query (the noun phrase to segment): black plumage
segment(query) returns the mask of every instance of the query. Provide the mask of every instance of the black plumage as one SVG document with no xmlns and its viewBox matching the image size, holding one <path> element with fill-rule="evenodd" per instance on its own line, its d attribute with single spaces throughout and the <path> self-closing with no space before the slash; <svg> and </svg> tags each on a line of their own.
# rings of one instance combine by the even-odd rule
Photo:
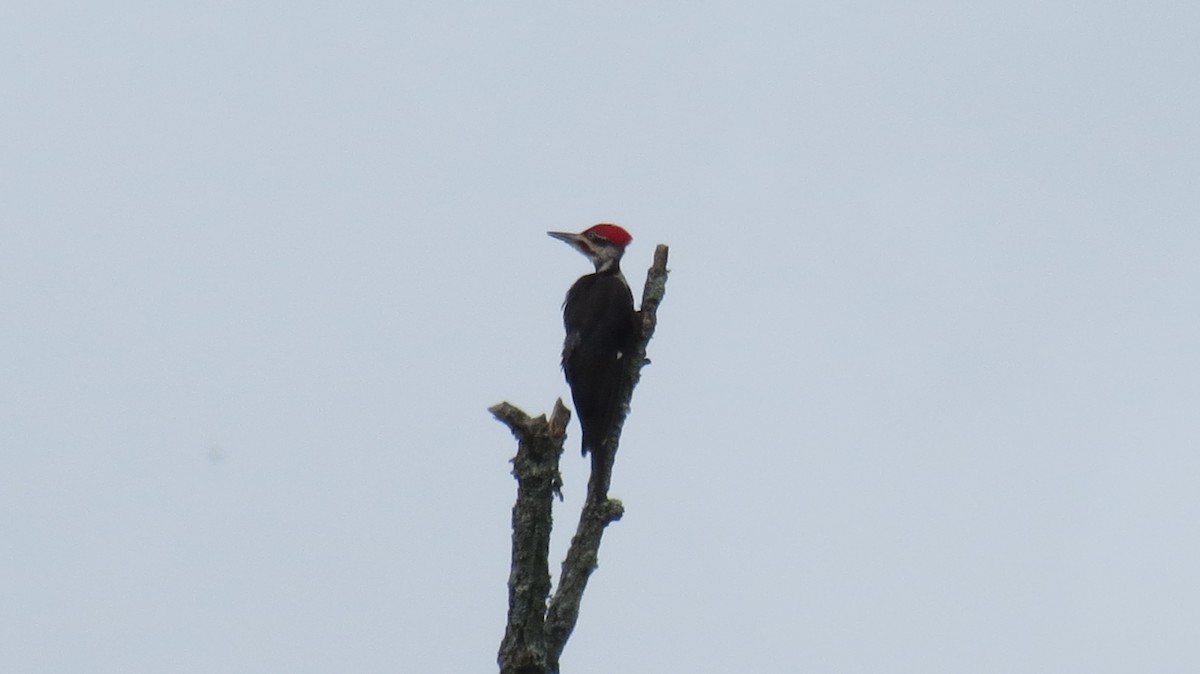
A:
<svg viewBox="0 0 1200 674">
<path fill-rule="evenodd" d="M 563 309 L 566 334 L 562 358 L 562 367 L 571 390 L 576 412 L 582 428 L 582 451 L 586 455 L 589 450 L 595 454 L 604 452 L 615 422 L 622 388 L 629 375 L 628 360 L 635 345 L 637 332 L 632 293 L 615 263 L 600 271 L 580 277 L 568 291 Z"/>
</svg>

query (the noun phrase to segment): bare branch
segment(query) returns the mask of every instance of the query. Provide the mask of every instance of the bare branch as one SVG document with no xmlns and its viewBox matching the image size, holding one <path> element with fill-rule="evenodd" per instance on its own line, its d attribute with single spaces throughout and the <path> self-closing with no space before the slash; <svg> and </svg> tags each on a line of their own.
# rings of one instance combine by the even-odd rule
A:
<svg viewBox="0 0 1200 674">
<path fill-rule="evenodd" d="M 513 474 L 518 482 L 518 493 L 512 514 L 512 555 L 509 582 L 509 601 L 508 622 L 499 655 L 500 670 L 506 673 L 541 674 L 549 670 L 543 632 L 546 601 L 551 585 L 548 560 L 553 498 L 562 489 L 559 463 L 570 413 L 559 398 L 549 420 L 543 415 L 533 419 L 518 408 L 506 402 L 489 409 L 495 417 L 510 428 L 518 440 L 518 450 L 513 462 Z"/>
</svg>

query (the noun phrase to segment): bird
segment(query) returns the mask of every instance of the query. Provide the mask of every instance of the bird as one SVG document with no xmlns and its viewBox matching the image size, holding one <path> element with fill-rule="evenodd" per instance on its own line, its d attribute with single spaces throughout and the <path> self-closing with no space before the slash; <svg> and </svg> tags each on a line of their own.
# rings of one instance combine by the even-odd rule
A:
<svg viewBox="0 0 1200 674">
<path fill-rule="evenodd" d="M 593 263 L 595 271 L 579 278 L 569 289 L 563 304 L 564 341 L 562 355 L 562 366 L 582 429 L 581 451 L 585 457 L 591 451 L 594 464 L 610 453 L 608 446 L 616 419 L 622 390 L 630 375 L 628 362 L 637 341 L 638 331 L 632 293 L 620 269 L 620 261 L 633 236 L 616 224 L 601 223 L 577 233 L 548 231 L 549 236 L 569 244 Z"/>
</svg>

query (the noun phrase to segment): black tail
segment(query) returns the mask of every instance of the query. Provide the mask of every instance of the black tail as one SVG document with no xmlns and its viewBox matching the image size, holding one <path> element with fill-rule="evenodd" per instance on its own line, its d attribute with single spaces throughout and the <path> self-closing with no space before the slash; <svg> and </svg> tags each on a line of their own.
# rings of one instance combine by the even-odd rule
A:
<svg viewBox="0 0 1200 674">
<path fill-rule="evenodd" d="M 589 451 L 596 452 L 606 451 L 611 440 L 617 415 L 617 409 L 620 404 L 621 384 L 625 380 L 624 373 L 618 370 L 596 378 L 591 382 L 591 387 L 573 391 L 576 405 L 576 410 L 582 430 L 581 452 L 586 456 Z M 617 365 L 624 365 L 619 360 Z"/>
</svg>

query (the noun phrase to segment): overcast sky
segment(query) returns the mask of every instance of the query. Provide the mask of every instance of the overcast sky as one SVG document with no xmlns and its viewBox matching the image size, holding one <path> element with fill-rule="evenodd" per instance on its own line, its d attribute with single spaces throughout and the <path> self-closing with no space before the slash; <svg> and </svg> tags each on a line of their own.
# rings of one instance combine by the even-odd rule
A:
<svg viewBox="0 0 1200 674">
<path fill-rule="evenodd" d="M 558 367 L 562 294 L 588 263 L 544 232 L 617 221 L 634 234 L 624 268 L 639 293 L 656 242 L 670 243 L 672 275 L 613 481 L 628 514 L 610 529 L 563 664 L 565 673 L 764 672 L 831 674 L 1193 673 L 1200 670 L 1200 273 L 1200 6 L 1193 2 L 507 3 L 5 2 L 0 15 L 0 670 L 25 674 L 492 672 L 505 618 L 514 441 L 485 408 L 504 399 L 539 414 L 568 393 Z M 573 527 L 586 476 L 572 426 L 554 569 Z"/>
</svg>

